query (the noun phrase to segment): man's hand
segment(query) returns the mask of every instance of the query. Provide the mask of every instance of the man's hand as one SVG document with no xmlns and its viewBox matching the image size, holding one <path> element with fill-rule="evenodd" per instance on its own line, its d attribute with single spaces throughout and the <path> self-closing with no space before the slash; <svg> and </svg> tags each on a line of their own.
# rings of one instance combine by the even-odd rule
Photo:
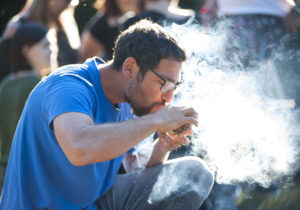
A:
<svg viewBox="0 0 300 210">
<path fill-rule="evenodd" d="M 162 132 L 164 133 L 175 129 L 185 124 L 192 124 L 196 126 L 198 125 L 198 115 L 196 111 L 193 108 L 189 107 L 181 107 L 167 106 L 152 114 L 154 115 L 152 116 L 154 117 L 156 122 L 158 123 L 157 132 Z"/>
<path fill-rule="evenodd" d="M 300 14 L 297 12 L 293 10 L 291 10 L 289 14 L 284 18 L 284 24 L 286 29 L 289 33 L 293 33 L 297 32 L 300 28 Z"/>
<path fill-rule="evenodd" d="M 170 151 L 178 149 L 182 145 L 188 145 L 189 141 L 186 135 L 191 135 L 192 131 L 191 128 L 188 130 L 182 132 L 184 133 L 177 134 L 172 131 L 172 134 L 166 133 L 185 124 L 192 124 L 197 125 L 198 122 L 197 117 L 198 116 L 194 109 L 190 108 L 178 107 L 166 107 L 155 113 L 156 117 L 160 118 L 164 124 L 162 124 L 158 130 L 159 139 L 154 142 L 152 154 L 150 159 L 147 165 L 147 167 L 151 166 L 165 162 L 168 158 Z"/>
<path fill-rule="evenodd" d="M 181 145 L 188 145 L 190 142 L 188 138 L 185 136 L 187 135 L 186 133 L 170 135 L 167 133 L 158 133 L 159 137 L 158 144 L 159 142 L 160 146 L 161 149 L 166 151 L 167 152 L 169 151 L 178 149 Z"/>
</svg>

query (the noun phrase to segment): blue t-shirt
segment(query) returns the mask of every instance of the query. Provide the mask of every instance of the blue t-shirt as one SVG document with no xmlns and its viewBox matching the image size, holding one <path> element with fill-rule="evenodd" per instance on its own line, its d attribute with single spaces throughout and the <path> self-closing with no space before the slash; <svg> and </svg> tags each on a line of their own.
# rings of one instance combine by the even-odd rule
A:
<svg viewBox="0 0 300 210">
<path fill-rule="evenodd" d="M 80 209 L 82 208 L 95 209 L 94 202 L 110 188 L 114 182 L 114 178 L 121 164 L 124 154 L 112 160 L 79 167 L 71 164 L 59 145 L 54 133 L 52 122 L 58 115 L 68 112 L 78 112 L 86 114 L 94 119 L 95 124 L 123 121 L 133 117 L 130 111 L 130 105 L 126 103 L 120 103 L 118 109 L 110 103 L 103 92 L 99 71 L 96 66 L 102 63 L 98 58 L 89 59 L 84 65 L 73 65 L 65 66 L 55 72 L 45 79 L 40 82 L 30 95 L 20 119 L 13 141 L 8 164 L 0 205 L 0 209 Z"/>
</svg>

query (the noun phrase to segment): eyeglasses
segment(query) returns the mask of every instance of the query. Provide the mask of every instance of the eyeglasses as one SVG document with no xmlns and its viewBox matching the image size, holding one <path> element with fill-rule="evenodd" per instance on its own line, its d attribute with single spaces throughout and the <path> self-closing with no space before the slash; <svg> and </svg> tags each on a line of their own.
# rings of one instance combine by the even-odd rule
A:
<svg viewBox="0 0 300 210">
<path fill-rule="evenodd" d="M 164 82 L 161 86 L 160 89 L 161 92 L 166 93 L 173 90 L 175 90 L 183 83 L 180 81 L 175 83 L 170 81 L 168 81 L 155 71 L 151 69 L 150 69 L 156 76 Z"/>
</svg>

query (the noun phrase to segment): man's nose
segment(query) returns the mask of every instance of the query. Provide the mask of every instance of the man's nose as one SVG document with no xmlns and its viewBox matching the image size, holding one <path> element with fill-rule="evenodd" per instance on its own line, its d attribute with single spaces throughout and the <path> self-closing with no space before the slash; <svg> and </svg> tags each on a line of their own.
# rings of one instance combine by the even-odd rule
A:
<svg viewBox="0 0 300 210">
<path fill-rule="evenodd" d="M 172 90 L 165 93 L 162 93 L 162 99 L 168 103 L 169 103 L 173 100 L 174 94 L 174 90 Z"/>
</svg>

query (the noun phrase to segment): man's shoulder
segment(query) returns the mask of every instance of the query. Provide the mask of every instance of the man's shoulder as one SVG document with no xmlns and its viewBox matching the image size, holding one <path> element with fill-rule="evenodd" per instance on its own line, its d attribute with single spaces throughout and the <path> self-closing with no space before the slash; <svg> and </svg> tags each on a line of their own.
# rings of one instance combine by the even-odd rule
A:
<svg viewBox="0 0 300 210">
<path fill-rule="evenodd" d="M 103 61 L 99 60 L 95 56 L 94 58 L 90 58 L 85 61 L 84 63 L 80 64 L 71 64 L 59 67 L 59 68 L 50 74 L 47 78 L 57 77 L 72 76 L 80 76 L 85 77 L 97 72 L 97 65 Z"/>
</svg>

